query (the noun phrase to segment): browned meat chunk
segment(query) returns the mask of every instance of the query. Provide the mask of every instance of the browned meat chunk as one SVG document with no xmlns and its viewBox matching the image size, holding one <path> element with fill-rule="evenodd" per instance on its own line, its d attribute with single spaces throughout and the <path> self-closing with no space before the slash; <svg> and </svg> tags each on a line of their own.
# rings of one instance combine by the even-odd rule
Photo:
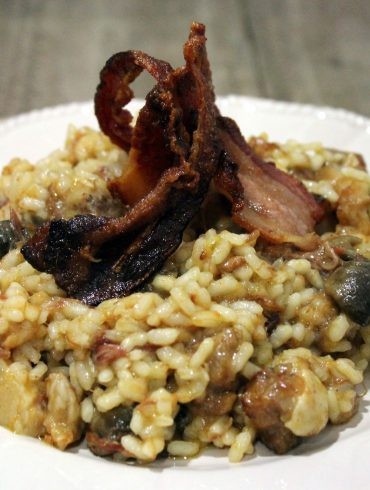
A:
<svg viewBox="0 0 370 490">
<path fill-rule="evenodd" d="M 210 383 L 217 387 L 226 389 L 231 387 L 235 380 L 235 373 L 232 368 L 231 360 L 237 351 L 241 341 L 240 335 L 235 330 L 228 328 L 223 332 L 215 336 L 215 342 L 216 346 L 211 356 L 208 361 L 208 367 L 210 378 Z"/>
<path fill-rule="evenodd" d="M 191 411 L 194 415 L 205 416 L 220 416 L 229 413 L 233 407 L 237 397 L 235 392 L 225 390 L 215 387 L 211 385 L 207 389 L 205 396 L 202 398 L 198 399 L 191 403 Z"/>
<path fill-rule="evenodd" d="M 300 394 L 304 390 L 304 385 L 300 377 L 291 372 L 289 369 L 275 370 L 270 368 L 259 372 L 253 378 L 248 384 L 241 398 L 243 407 L 245 412 L 251 419 L 263 443 L 270 449 L 279 454 L 283 454 L 299 443 L 299 438 L 290 431 L 284 424 L 284 418 L 286 421 L 290 417 L 294 407 L 294 397 Z"/>
</svg>

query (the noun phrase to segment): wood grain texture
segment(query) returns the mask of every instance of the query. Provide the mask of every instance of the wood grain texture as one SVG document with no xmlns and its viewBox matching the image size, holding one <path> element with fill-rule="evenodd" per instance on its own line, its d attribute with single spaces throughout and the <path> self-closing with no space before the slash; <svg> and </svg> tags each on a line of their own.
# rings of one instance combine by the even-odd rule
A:
<svg viewBox="0 0 370 490">
<path fill-rule="evenodd" d="M 0 118 L 37 108 L 74 101 L 92 99 L 98 79 L 98 74 L 107 58 L 115 52 L 135 48 L 167 60 L 176 66 L 182 63 L 181 47 L 186 39 L 191 20 L 203 21 L 207 26 L 208 48 L 213 70 L 215 87 L 218 94 L 234 93 L 341 107 L 370 116 L 370 0 L 117 0 L 0 0 Z M 137 95 L 143 96 L 151 85 L 150 77 L 142 77 L 135 87 Z"/>
</svg>

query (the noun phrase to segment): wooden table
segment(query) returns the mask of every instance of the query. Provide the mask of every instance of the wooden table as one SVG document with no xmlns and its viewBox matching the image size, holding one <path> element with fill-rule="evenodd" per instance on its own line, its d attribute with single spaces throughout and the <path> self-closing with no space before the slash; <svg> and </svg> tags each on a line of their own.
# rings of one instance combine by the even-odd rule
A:
<svg viewBox="0 0 370 490">
<path fill-rule="evenodd" d="M 108 57 L 115 52 L 133 48 L 142 50 L 178 65 L 183 61 L 181 49 L 192 19 L 204 22 L 207 26 L 208 48 L 217 94 L 237 93 L 286 100 L 341 107 L 370 116 L 370 0 L 109 0 L 0 0 L 0 118 L 41 107 L 64 103 L 92 99 L 97 82 L 99 71 Z M 143 96 L 151 82 L 147 76 L 137 83 L 136 95 Z"/>
</svg>

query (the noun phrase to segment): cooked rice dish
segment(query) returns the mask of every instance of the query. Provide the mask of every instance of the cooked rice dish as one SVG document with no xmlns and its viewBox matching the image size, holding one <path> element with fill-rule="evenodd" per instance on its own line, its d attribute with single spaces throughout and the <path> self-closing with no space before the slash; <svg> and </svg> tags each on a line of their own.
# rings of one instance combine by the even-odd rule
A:
<svg viewBox="0 0 370 490">
<path fill-rule="evenodd" d="M 0 425 L 17 433 L 35 437 L 63 450 L 85 439 L 93 454 L 147 463 L 163 457 L 194 458 L 207 446 L 227 449 L 230 462 L 238 462 L 254 452 L 256 440 L 281 455 L 333 424 L 346 424 L 356 413 L 366 390 L 363 380 L 370 356 L 370 179 L 361 155 L 322 147 L 321 143 L 271 142 L 265 134 L 245 140 L 234 120 L 222 116 L 217 108 L 205 48 L 204 25 L 194 23 L 184 50 L 185 66 L 176 69 L 139 51 L 129 51 L 114 55 L 103 68 L 94 108 L 102 131 L 69 127 L 65 147 L 35 164 L 16 158 L 3 168 L 0 180 Z M 124 108 L 134 95 L 128 85 L 146 68 L 157 81 L 132 127 L 132 115 Z"/>
<path fill-rule="evenodd" d="M 108 300 L 93 308 L 67 296 L 56 284 L 52 275 L 38 272 L 24 259 L 18 247 L 5 254 L 0 264 L 1 316 L 0 424 L 16 432 L 40 438 L 63 450 L 87 434 L 90 447 L 99 454 L 112 454 L 147 462 L 164 455 L 187 457 L 196 455 L 207 445 L 227 448 L 230 461 L 236 462 L 254 451 L 257 423 L 243 411 L 243 402 L 252 404 L 253 392 L 246 398 L 241 389 L 259 373 L 271 373 L 269 389 L 276 397 L 272 410 L 260 397 L 258 412 L 267 426 L 272 424 L 276 433 L 290 432 L 289 442 L 317 434 L 327 425 L 347 422 L 357 412 L 359 397 L 363 392 L 363 374 L 370 358 L 370 325 L 360 326 L 341 310 L 325 291 L 325 279 L 309 258 L 273 259 L 258 247 L 258 233 L 247 234 L 235 229 L 229 218 L 221 214 L 209 228 L 199 233 L 197 223 L 189 226 L 180 247 L 143 291 L 124 298 Z M 116 214 L 118 206 L 107 190 L 107 181 L 125 168 L 126 154 L 110 143 L 107 137 L 96 131 L 70 127 L 64 148 L 34 165 L 24 160 L 14 159 L 3 169 L 0 184 L 2 199 L 1 220 L 9 220 L 9 209 L 15 210 L 22 222 L 30 226 L 59 215 L 69 217 L 88 208 L 90 212 Z M 325 240 L 346 242 L 352 251 L 370 259 L 369 231 L 370 221 L 357 218 L 362 211 L 359 201 L 369 203 L 368 191 L 370 180 L 356 155 L 326 150 L 319 144 L 272 144 L 263 136 L 249 141 L 259 152 L 273 158 L 281 169 L 309 175 L 304 181 L 307 187 L 330 200 L 339 215 L 336 230 L 324 236 Z"/>
</svg>

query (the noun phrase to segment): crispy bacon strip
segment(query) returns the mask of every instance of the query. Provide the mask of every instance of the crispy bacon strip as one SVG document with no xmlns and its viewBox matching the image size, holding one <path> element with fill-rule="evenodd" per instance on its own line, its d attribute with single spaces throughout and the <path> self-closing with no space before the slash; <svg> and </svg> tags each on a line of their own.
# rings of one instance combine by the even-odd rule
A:
<svg viewBox="0 0 370 490">
<path fill-rule="evenodd" d="M 219 152 L 217 143 L 216 116 L 217 110 L 214 104 L 214 95 L 205 46 L 204 25 L 193 23 L 188 42 L 184 46 L 185 66 L 173 71 L 169 65 L 138 52 L 131 52 L 115 55 L 107 64 L 102 73 L 102 81 L 98 88 L 96 99 L 96 112 L 103 129 L 117 144 L 135 151 L 132 162 L 133 175 L 141 176 L 143 172 L 135 170 L 135 166 L 147 168 L 149 162 L 137 157 L 152 151 L 153 135 L 160 135 L 156 149 L 155 161 L 159 162 L 163 158 L 163 168 L 147 181 L 144 175 L 138 186 L 138 191 L 128 198 L 136 203 L 123 218 L 111 218 L 91 216 L 77 216 L 69 221 L 57 220 L 44 225 L 22 249 L 24 257 L 38 269 L 54 274 L 57 283 L 71 295 L 93 306 L 106 299 L 129 294 L 147 280 L 150 275 L 156 271 L 181 242 L 183 230 L 200 207 L 217 166 Z M 122 107 L 133 96 L 128 84 L 138 76 L 144 66 L 159 82 L 146 98 L 146 104 L 140 113 L 134 132 L 129 125 L 132 116 Z"/>
<path fill-rule="evenodd" d="M 258 158 L 247 145 L 235 123 L 231 120 L 221 117 L 216 106 L 209 65 L 205 47 L 205 27 L 201 24 L 193 23 L 188 40 L 184 47 L 185 66 L 174 71 L 168 63 L 153 58 L 137 50 L 115 54 L 107 63 L 102 72 L 95 99 L 96 114 L 102 129 L 116 144 L 129 151 L 129 167 L 122 177 L 111 183 L 111 188 L 131 209 L 121 218 L 100 217 L 89 215 L 77 216 L 70 220 L 54 220 L 42 226 L 22 248 L 23 256 L 36 268 L 53 274 L 57 282 L 70 295 L 88 304 L 95 305 L 106 299 L 128 295 L 143 284 L 162 264 L 181 242 L 183 231 L 198 210 L 207 192 L 211 180 L 217 172 L 215 180 L 219 190 L 231 200 L 234 220 L 248 230 L 258 229 L 263 237 L 273 242 L 290 242 L 302 248 L 311 249 L 316 238 L 311 233 L 321 212 L 312 197 L 297 180 Z M 139 113 L 135 127 L 131 126 L 132 116 L 125 107 L 134 95 L 129 85 L 144 69 L 148 71 L 158 82 L 147 96 L 145 105 Z"/>
<path fill-rule="evenodd" d="M 321 218 L 323 212 L 312 196 L 296 178 L 276 168 L 274 164 L 266 162 L 257 156 L 246 142 L 235 122 L 229 118 L 219 117 L 218 121 L 219 135 L 223 152 L 221 156 L 221 163 L 214 179 L 218 190 L 232 202 L 232 217 L 236 223 L 250 231 L 257 229 L 266 240 L 277 243 L 292 242 L 300 248 L 309 250 L 315 248 L 318 243 L 318 238 L 313 232 L 315 223 Z"/>
<path fill-rule="evenodd" d="M 109 136 L 112 141 L 119 146 L 127 151 L 132 147 L 133 128 L 130 124 L 133 118 L 132 115 L 125 107 L 133 98 L 133 94 L 130 85 L 141 73 L 144 69 L 158 81 L 163 83 L 170 78 L 173 71 L 172 67 L 166 62 L 161 60 L 156 59 L 140 51 L 128 51 L 115 54 L 110 58 L 101 72 L 100 77 L 101 81 L 97 89 L 95 100 L 95 109 L 102 131 Z"/>
<path fill-rule="evenodd" d="M 181 113 L 172 100 L 174 95 L 173 88 L 173 68 L 164 61 L 155 59 L 140 51 L 128 51 L 122 53 L 118 53 L 109 59 L 101 73 L 101 81 L 95 96 L 95 111 L 101 128 L 110 138 L 117 145 L 129 152 L 129 158 L 128 167 L 123 176 L 111 182 L 110 187 L 111 192 L 119 196 L 124 203 L 132 205 L 154 188 L 164 170 L 173 164 L 173 154 L 171 146 L 171 137 L 177 121 L 181 119 Z M 131 128 L 132 115 L 125 107 L 133 97 L 133 93 L 129 85 L 141 72 L 145 69 L 159 82 L 147 96 L 145 105 L 140 112 L 135 127 Z M 176 137 L 187 137 L 180 123 L 176 129 L 181 132 Z"/>
<path fill-rule="evenodd" d="M 293 243 L 301 249 L 310 250 L 318 245 L 319 239 L 313 232 L 315 223 L 322 217 L 323 211 L 312 196 L 296 178 L 281 171 L 273 165 L 264 161 L 256 155 L 243 138 L 235 122 L 230 119 L 218 116 L 218 122 L 220 145 L 224 150 L 221 157 L 220 168 L 215 180 L 219 191 L 228 197 L 233 205 L 233 220 L 249 231 L 257 229 L 266 240 L 276 243 Z M 171 159 L 157 150 L 167 144 L 164 131 L 157 131 L 160 124 L 151 127 L 146 124 L 148 120 L 146 111 L 142 111 L 139 116 L 137 128 L 134 132 L 129 157 L 129 168 L 123 175 L 111 183 L 110 188 L 113 193 L 119 196 L 124 203 L 132 205 L 152 189 L 163 170 L 171 165 Z M 204 71 L 209 72 L 209 66 L 205 66 Z M 191 118 L 190 112 L 186 118 Z"/>
</svg>

